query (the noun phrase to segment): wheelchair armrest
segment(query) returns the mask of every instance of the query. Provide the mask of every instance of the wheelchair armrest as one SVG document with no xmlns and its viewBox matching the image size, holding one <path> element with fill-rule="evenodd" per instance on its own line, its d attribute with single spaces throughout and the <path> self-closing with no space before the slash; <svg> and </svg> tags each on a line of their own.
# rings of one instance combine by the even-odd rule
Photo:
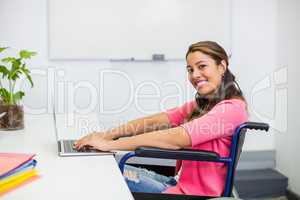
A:
<svg viewBox="0 0 300 200">
<path fill-rule="evenodd" d="M 216 198 L 216 197 L 201 196 L 189 195 L 175 194 L 157 193 L 146 193 L 138 192 L 134 192 L 132 193 L 135 200 L 172 200 L 204 200 Z"/>
<path fill-rule="evenodd" d="M 186 160 L 201 161 L 217 161 L 219 160 L 219 156 L 217 153 L 208 151 L 198 150 L 185 149 L 177 150 L 162 149 L 158 148 L 141 147 L 135 150 L 135 156 L 140 157 L 149 157 L 153 158 L 170 159 Z"/>
<path fill-rule="evenodd" d="M 243 124 L 242 127 L 245 128 L 250 129 L 261 130 L 268 131 L 269 129 L 269 124 L 265 123 L 255 122 L 247 122 Z"/>
</svg>

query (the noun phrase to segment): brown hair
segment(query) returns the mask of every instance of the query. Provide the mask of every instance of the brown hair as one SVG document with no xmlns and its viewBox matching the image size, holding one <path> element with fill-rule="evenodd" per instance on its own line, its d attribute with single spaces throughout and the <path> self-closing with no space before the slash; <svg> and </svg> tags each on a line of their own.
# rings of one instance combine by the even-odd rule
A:
<svg viewBox="0 0 300 200">
<path fill-rule="evenodd" d="M 212 99 L 207 99 L 206 97 L 202 96 L 197 92 L 195 98 L 197 103 L 197 107 L 187 116 L 186 120 L 189 121 L 195 118 L 197 118 L 203 115 L 209 111 L 218 103 L 223 100 L 235 98 L 241 99 L 245 101 L 243 94 L 237 82 L 236 81 L 235 77 L 228 68 L 229 63 L 228 60 L 228 56 L 226 52 L 220 45 L 215 42 L 211 41 L 203 41 L 190 45 L 188 50 L 186 54 L 186 58 L 191 53 L 198 51 L 203 53 L 211 57 L 216 63 L 218 66 L 224 60 L 227 66 L 227 67 L 223 77 L 222 78 L 222 82 L 220 86 Z"/>
</svg>

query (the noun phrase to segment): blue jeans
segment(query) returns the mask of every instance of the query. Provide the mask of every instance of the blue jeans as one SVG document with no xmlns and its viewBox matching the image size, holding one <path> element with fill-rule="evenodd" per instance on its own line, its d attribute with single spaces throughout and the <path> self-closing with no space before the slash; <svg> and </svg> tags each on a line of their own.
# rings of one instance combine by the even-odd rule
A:
<svg viewBox="0 0 300 200">
<path fill-rule="evenodd" d="M 124 170 L 124 176 L 130 191 L 135 192 L 143 192 L 156 193 L 160 193 L 168 188 L 168 187 L 175 186 L 177 182 L 176 181 L 173 177 L 169 177 L 161 175 L 143 168 L 139 168 L 128 165 L 125 165 Z"/>
</svg>

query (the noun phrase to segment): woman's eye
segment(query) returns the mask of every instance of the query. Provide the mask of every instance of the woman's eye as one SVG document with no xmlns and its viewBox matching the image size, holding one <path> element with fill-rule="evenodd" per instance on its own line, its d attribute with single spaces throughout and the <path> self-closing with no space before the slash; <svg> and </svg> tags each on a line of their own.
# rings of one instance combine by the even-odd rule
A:
<svg viewBox="0 0 300 200">
<path fill-rule="evenodd" d="M 193 69 L 189 68 L 187 70 L 188 73 L 192 73 L 193 71 Z"/>
<path fill-rule="evenodd" d="M 200 69 L 202 69 L 207 66 L 205 65 L 199 65 L 198 68 Z"/>
</svg>

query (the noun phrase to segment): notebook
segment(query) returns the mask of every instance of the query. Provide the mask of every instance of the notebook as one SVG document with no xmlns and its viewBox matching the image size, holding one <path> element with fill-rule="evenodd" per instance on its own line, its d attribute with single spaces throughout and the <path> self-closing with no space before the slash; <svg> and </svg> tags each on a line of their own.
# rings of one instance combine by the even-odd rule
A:
<svg viewBox="0 0 300 200">
<path fill-rule="evenodd" d="M 32 158 L 36 155 L 32 154 L 12 153 L 0 153 L 0 196 L 21 186 L 37 178 L 39 177 L 35 168 L 37 162 Z"/>
<path fill-rule="evenodd" d="M 13 170 L 19 168 L 17 167 L 22 167 L 23 164 L 27 162 L 31 162 L 32 158 L 36 155 L 35 154 L 31 154 L 15 153 L 0 153 L 0 178 L 5 176 L 12 172 Z M 36 161 L 32 161 L 35 162 L 36 164 Z"/>
</svg>

